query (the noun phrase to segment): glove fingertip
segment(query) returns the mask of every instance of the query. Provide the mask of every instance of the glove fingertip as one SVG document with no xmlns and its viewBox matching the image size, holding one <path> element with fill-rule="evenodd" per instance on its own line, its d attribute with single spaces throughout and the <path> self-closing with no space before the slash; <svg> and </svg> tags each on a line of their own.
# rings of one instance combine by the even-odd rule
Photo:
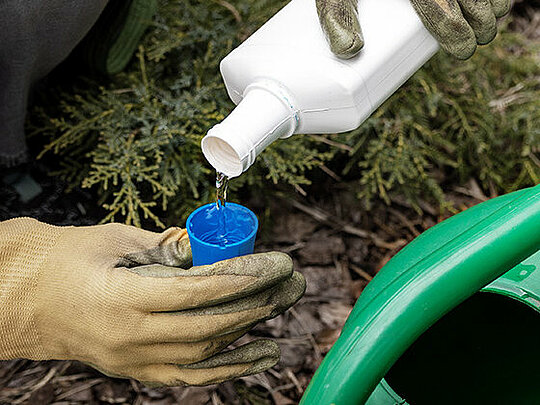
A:
<svg viewBox="0 0 540 405">
<path fill-rule="evenodd" d="M 229 272 L 228 268 L 234 264 L 234 268 L 233 272 L 239 275 L 253 275 L 269 286 L 288 278 L 293 274 L 293 262 L 291 257 L 284 252 L 272 251 L 274 252 L 259 253 L 241 256 L 224 261 L 219 263 L 219 267 L 223 267 L 225 274 Z"/>
<path fill-rule="evenodd" d="M 447 35 L 438 35 L 438 39 L 441 46 L 444 50 L 459 60 L 466 60 L 473 56 L 477 48 L 477 41 L 476 36 L 472 28 L 467 24 L 463 24 L 463 31 L 458 39 Z"/>
<path fill-rule="evenodd" d="M 293 263 L 292 259 L 288 254 L 281 252 L 277 251 L 273 251 L 265 254 L 268 258 L 274 262 L 274 267 L 281 270 L 285 275 L 290 276 L 293 271 Z"/>
<path fill-rule="evenodd" d="M 265 371 L 275 366 L 279 362 L 281 355 L 281 351 L 279 345 L 275 342 L 271 340 L 265 339 L 261 339 L 253 342 L 256 349 L 259 357 L 254 363 L 250 369 L 248 369 L 244 375 L 248 375 L 257 374 Z"/>
<path fill-rule="evenodd" d="M 485 35 L 477 37 L 477 44 L 480 45 L 486 45 L 493 41 L 495 38 L 497 34 L 497 30 L 496 29 L 485 33 Z"/>
<path fill-rule="evenodd" d="M 464 43 L 459 47 L 452 47 L 447 51 L 460 60 L 466 60 L 472 57 L 477 49 L 477 45 L 476 40 L 472 41 L 468 41 Z"/>
<path fill-rule="evenodd" d="M 349 59 L 354 57 L 360 53 L 364 46 L 364 41 L 362 36 L 360 33 L 352 34 L 350 40 L 350 45 L 344 48 L 341 44 L 337 45 L 331 44 L 331 49 L 333 53 L 337 56 L 342 59 Z"/>
<path fill-rule="evenodd" d="M 248 343 L 244 345 L 231 350 L 222 352 L 207 359 L 187 365 L 177 365 L 182 369 L 209 369 L 226 366 L 253 363 L 254 365 L 260 362 L 271 365 L 266 368 L 269 368 L 276 364 L 279 360 L 281 353 L 279 346 L 276 342 L 268 339 L 260 339 Z M 250 374 L 253 366 L 248 368 L 244 375 Z"/>
<path fill-rule="evenodd" d="M 495 15 L 496 18 L 500 18 L 503 17 L 509 13 L 511 9 L 512 5 L 512 1 L 510 0 L 492 0 L 493 7 L 493 11 Z"/>
<path fill-rule="evenodd" d="M 301 273 L 295 271 L 290 279 L 282 283 L 276 293 L 272 297 L 274 308 L 269 318 L 275 317 L 283 313 L 298 302 L 303 296 L 306 290 L 306 281 L 304 277 Z"/>
</svg>

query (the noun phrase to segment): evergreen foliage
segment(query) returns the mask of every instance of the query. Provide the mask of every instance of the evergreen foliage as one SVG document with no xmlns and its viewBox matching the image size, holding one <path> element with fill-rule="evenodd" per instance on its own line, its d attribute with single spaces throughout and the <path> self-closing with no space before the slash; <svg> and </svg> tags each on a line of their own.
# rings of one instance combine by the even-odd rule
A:
<svg viewBox="0 0 540 405">
<path fill-rule="evenodd" d="M 221 120 L 233 107 L 227 96 L 219 74 L 219 61 L 243 39 L 283 5 L 283 0 L 237 0 L 233 4 L 226 1 L 163 0 L 155 20 L 128 69 L 110 79 L 88 75 L 42 91 L 32 112 L 29 127 L 31 132 L 46 138 L 41 155 L 57 155 L 60 167 L 57 173 L 75 187 L 93 188 L 101 198 L 98 202 L 108 212 L 103 221 L 115 220 L 140 225 L 142 218 L 148 218 L 160 226 L 172 224 L 212 197 L 215 174 L 202 155 L 199 142 L 210 127 Z M 309 183 L 314 168 L 324 165 L 341 169 L 346 176 L 358 179 L 359 198 L 366 204 L 381 198 L 388 203 L 394 194 L 403 194 L 414 204 L 419 196 L 444 203 L 442 184 L 463 182 L 474 176 L 487 191 L 504 192 L 540 182 L 539 84 L 538 45 L 505 27 L 495 43 L 481 50 L 469 61 L 460 63 L 442 53 L 420 71 L 358 130 L 335 136 L 297 136 L 293 139 L 276 142 L 263 153 L 254 167 L 231 184 L 235 187 L 282 182 L 297 187 Z"/>
<path fill-rule="evenodd" d="M 360 128 L 341 137 L 352 149 L 347 171 L 357 164 L 360 168 L 359 197 L 368 202 L 378 197 L 390 203 L 390 192 L 404 195 L 414 204 L 420 196 L 435 198 L 440 203 L 445 203 L 441 183 L 461 184 L 470 178 L 476 178 L 488 194 L 507 192 L 540 183 L 540 91 L 538 45 L 509 29 L 506 23 L 495 42 L 486 47 L 481 47 L 471 60 L 462 63 L 441 52 L 391 98 Z"/>
</svg>

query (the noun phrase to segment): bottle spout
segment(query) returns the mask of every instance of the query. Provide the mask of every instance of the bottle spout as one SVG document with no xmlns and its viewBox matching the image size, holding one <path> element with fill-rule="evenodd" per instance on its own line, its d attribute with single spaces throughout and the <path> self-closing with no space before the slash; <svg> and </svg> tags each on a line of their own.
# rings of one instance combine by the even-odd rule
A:
<svg viewBox="0 0 540 405">
<path fill-rule="evenodd" d="M 220 123 L 211 128 L 201 142 L 201 148 L 206 159 L 216 170 L 230 177 L 237 177 L 249 168 L 261 152 L 276 139 L 289 137 L 295 132 L 299 120 L 297 111 L 292 103 L 292 99 L 282 87 L 270 81 L 262 80 L 250 85 L 245 89 L 243 98 L 234 110 Z"/>
</svg>

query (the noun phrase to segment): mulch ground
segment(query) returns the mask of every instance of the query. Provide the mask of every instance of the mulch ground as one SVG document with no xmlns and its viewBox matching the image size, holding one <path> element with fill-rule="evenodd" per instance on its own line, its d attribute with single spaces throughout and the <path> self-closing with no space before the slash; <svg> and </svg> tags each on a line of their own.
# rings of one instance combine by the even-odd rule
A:
<svg viewBox="0 0 540 405">
<path fill-rule="evenodd" d="M 134 381 L 110 378 L 81 363 L 74 361 L 56 361 L 38 362 L 18 360 L 0 362 L 0 403 L 5 404 L 215 404 L 276 404 L 283 405 L 297 403 L 314 372 L 339 335 L 341 329 L 356 300 L 366 285 L 386 262 L 412 239 L 442 219 L 435 208 L 424 202 L 422 206 L 424 213 L 420 215 L 404 202 L 396 198 L 391 207 L 380 205 L 367 212 L 359 208 L 353 192 L 344 182 L 331 193 L 324 193 L 319 200 L 298 195 L 283 195 L 276 199 L 265 216 L 260 201 L 252 201 L 251 205 L 263 219 L 263 229 L 257 251 L 277 250 L 286 252 L 293 257 L 296 269 L 303 273 L 307 280 L 307 292 L 300 302 L 284 315 L 258 326 L 236 343 L 240 344 L 262 337 L 274 338 L 282 349 L 282 359 L 276 367 L 265 373 L 210 387 L 187 387 L 152 389 Z M 0 220 L 22 215 L 31 216 L 55 224 L 88 224 L 97 222 L 87 204 L 88 196 L 79 192 L 67 195 L 62 192 L 62 185 L 50 178 L 44 177 L 39 179 L 45 191 L 37 200 L 27 204 L 21 204 L 13 190 L 0 185 L 0 195 L 4 196 L 0 209 Z M 466 186 L 452 190 L 448 195 L 459 211 L 486 199 L 475 182 L 471 180 Z"/>
</svg>

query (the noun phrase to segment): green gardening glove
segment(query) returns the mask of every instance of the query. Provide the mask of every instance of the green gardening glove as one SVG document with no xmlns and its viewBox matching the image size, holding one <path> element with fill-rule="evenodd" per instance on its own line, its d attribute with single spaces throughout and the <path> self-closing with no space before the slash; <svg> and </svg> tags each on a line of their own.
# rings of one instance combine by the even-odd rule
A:
<svg viewBox="0 0 540 405">
<path fill-rule="evenodd" d="M 442 48 L 459 59 L 467 59 L 472 56 L 476 49 L 477 44 L 487 44 L 495 38 L 497 32 L 496 19 L 503 16 L 509 12 L 512 0 L 411 0 L 412 4 L 426 27 L 439 42 Z M 331 50 L 338 56 L 344 58 L 350 58 L 354 56 L 360 51 L 364 44 L 357 14 L 357 1 L 351 0 L 315 0 L 321 26 L 327 37 Z"/>
<path fill-rule="evenodd" d="M 39 360 L 56 359 L 72 359 L 87 363 L 111 376 L 131 377 L 152 385 L 205 385 L 264 371 L 277 363 L 280 355 L 277 344 L 269 340 L 258 340 L 228 351 L 223 350 L 258 323 L 281 314 L 296 302 L 304 293 L 305 281 L 299 273 L 293 272 L 291 259 L 285 254 L 274 252 L 244 256 L 205 266 L 191 267 L 191 251 L 185 230 L 172 228 L 162 233 L 155 233 L 120 224 L 112 224 L 84 227 L 56 227 L 28 218 L 18 218 L 0 223 L 0 359 L 27 358 Z"/>
</svg>

